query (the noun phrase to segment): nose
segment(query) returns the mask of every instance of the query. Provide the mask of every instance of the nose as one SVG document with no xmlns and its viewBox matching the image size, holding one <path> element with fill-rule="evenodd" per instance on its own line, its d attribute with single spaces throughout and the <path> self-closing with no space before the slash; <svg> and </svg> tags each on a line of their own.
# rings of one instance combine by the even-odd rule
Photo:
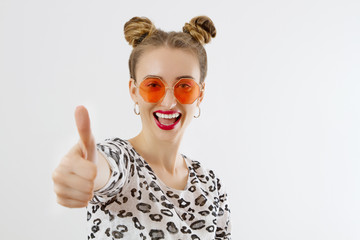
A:
<svg viewBox="0 0 360 240">
<path fill-rule="evenodd" d="M 173 93 L 173 89 L 169 88 L 167 88 L 165 94 L 165 95 L 162 100 L 160 104 L 165 107 L 169 109 L 174 108 L 177 103 L 177 101 Z"/>
</svg>

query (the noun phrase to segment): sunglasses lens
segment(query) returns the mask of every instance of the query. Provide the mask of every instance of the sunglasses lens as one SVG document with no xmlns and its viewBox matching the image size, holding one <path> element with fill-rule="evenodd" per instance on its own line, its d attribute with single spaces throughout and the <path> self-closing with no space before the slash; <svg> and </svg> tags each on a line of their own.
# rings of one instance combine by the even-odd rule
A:
<svg viewBox="0 0 360 240">
<path fill-rule="evenodd" d="M 181 79 L 174 87 L 174 94 L 175 96 L 181 104 L 191 104 L 199 97 L 200 93 L 199 85 L 192 79 Z"/>
<path fill-rule="evenodd" d="M 200 89 L 198 84 L 192 79 L 180 79 L 174 87 L 174 95 L 178 101 L 182 104 L 191 104 L 199 97 L 200 93 Z M 140 94 L 144 100 L 150 103 L 156 103 L 163 98 L 165 94 L 166 88 L 164 84 L 160 79 L 154 78 L 147 78 L 141 82 L 139 89 Z"/>
<path fill-rule="evenodd" d="M 141 82 L 139 90 L 140 94 L 146 102 L 155 103 L 157 102 L 164 96 L 165 92 L 165 87 L 161 80 L 160 79 L 152 78 L 147 78 Z"/>
</svg>

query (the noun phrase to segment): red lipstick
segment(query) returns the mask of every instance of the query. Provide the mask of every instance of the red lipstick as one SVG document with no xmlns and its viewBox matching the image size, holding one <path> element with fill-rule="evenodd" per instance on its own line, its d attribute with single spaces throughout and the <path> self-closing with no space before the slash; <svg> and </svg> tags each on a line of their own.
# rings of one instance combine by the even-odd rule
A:
<svg viewBox="0 0 360 240">
<path fill-rule="evenodd" d="M 181 117 L 181 113 L 177 111 L 166 111 L 158 110 L 153 113 L 155 120 L 156 123 L 159 128 L 163 130 L 170 130 L 174 129 L 177 124 L 179 123 Z M 160 114 L 179 114 L 178 118 L 177 116 L 174 123 L 168 125 L 162 124 L 159 120 L 159 115 L 158 117 L 157 113 Z"/>
</svg>

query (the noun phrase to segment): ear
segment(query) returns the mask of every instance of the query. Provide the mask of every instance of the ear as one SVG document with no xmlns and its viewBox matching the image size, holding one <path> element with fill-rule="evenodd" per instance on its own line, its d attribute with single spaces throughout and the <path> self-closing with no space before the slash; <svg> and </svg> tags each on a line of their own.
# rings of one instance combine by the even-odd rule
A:
<svg viewBox="0 0 360 240">
<path fill-rule="evenodd" d="M 201 103 L 204 97 L 205 91 L 205 83 L 204 81 L 201 85 L 201 90 L 200 95 L 198 101 L 198 105 Z"/>
<path fill-rule="evenodd" d="M 131 97 L 136 104 L 138 102 L 137 97 L 137 93 L 136 95 L 137 89 L 137 88 L 135 84 L 135 80 L 131 78 L 129 81 L 129 92 Z"/>
</svg>

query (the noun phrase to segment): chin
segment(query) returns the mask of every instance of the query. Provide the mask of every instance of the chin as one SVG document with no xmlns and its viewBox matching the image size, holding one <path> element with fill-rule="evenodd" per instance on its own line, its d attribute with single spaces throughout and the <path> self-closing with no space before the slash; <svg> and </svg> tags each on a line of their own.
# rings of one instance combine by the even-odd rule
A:
<svg viewBox="0 0 360 240">
<path fill-rule="evenodd" d="M 169 115 L 174 114 L 170 117 L 163 114 L 164 111 L 157 111 L 152 114 L 150 121 L 143 122 L 143 126 L 144 130 L 149 130 L 152 132 L 146 131 L 146 132 L 150 133 L 155 140 L 162 142 L 166 142 L 173 143 L 181 141 L 182 138 L 189 123 L 189 119 L 186 119 L 185 115 L 179 112 L 166 113 Z"/>
<path fill-rule="evenodd" d="M 184 129 L 179 129 L 181 128 L 180 126 L 176 128 L 169 130 L 165 130 L 161 129 L 157 126 L 155 127 L 157 128 L 154 132 L 155 136 L 159 141 L 170 142 L 177 142 L 182 139 L 182 137 L 184 133 Z"/>
</svg>

